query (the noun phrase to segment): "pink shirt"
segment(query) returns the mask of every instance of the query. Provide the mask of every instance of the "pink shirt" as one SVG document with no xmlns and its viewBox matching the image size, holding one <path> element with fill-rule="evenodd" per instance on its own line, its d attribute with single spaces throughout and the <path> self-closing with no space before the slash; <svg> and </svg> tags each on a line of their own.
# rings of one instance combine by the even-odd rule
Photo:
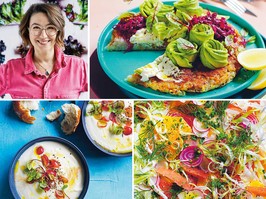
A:
<svg viewBox="0 0 266 199">
<path fill-rule="evenodd" d="M 33 49 L 32 47 L 24 58 L 13 59 L 9 61 L 5 64 L 0 66 L 0 96 L 6 94 L 10 94 L 12 98 L 17 99 L 43 99 L 41 98 L 50 99 L 78 99 L 80 92 L 88 91 L 87 66 L 86 62 L 82 59 L 78 57 L 74 56 L 65 55 L 59 47 L 55 47 L 55 53 L 56 59 L 53 71 L 48 78 L 40 73 L 36 68 L 34 64 L 32 56 Z"/>
</svg>

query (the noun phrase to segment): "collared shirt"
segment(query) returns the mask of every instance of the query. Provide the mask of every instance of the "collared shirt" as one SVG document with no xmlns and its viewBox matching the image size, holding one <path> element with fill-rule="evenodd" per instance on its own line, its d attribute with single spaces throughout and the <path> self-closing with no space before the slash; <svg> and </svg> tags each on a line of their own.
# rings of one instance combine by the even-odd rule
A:
<svg viewBox="0 0 266 199">
<path fill-rule="evenodd" d="M 75 56 L 65 55 L 59 47 L 55 47 L 55 55 L 56 59 L 53 71 L 48 78 L 39 72 L 35 66 L 33 60 L 33 49 L 32 47 L 24 58 L 13 59 L 9 61 L 5 64 L 0 66 L 0 96 L 6 94 L 10 94 L 13 99 L 77 99 L 81 92 L 85 92 L 88 91 L 87 64 L 84 60 L 80 58 Z"/>
</svg>

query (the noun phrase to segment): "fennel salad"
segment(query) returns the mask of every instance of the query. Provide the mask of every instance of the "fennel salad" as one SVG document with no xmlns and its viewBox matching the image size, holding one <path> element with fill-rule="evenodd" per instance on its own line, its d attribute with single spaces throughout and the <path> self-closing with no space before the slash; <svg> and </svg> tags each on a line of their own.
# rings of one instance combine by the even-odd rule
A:
<svg viewBox="0 0 266 199">
<path fill-rule="evenodd" d="M 139 199 L 149 198 L 172 199 L 191 199 L 232 198 L 236 199 L 251 198 L 262 198 L 266 197 L 266 122 L 266 101 L 249 101 L 245 100 L 223 101 L 210 101 L 197 100 L 193 101 L 135 101 L 134 106 L 134 131 L 135 135 L 134 146 L 134 198 Z"/>
</svg>

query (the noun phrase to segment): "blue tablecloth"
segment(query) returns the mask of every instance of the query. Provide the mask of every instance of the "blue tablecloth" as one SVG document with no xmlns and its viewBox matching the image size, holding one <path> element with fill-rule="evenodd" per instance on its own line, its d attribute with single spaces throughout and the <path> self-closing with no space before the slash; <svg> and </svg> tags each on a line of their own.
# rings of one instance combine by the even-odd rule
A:
<svg viewBox="0 0 266 199">
<path fill-rule="evenodd" d="M 61 130 L 60 123 L 64 116 L 61 116 L 58 121 L 50 122 L 46 120 L 45 115 L 60 108 L 62 104 L 70 102 L 62 101 L 42 101 L 40 102 L 38 111 L 32 111 L 32 115 L 37 118 L 34 124 L 28 124 L 21 121 L 13 111 L 12 102 L 8 101 L 0 101 L 0 152 L 1 156 L 0 161 L 0 198 L 5 199 L 13 199 L 9 186 L 8 178 L 9 174 L 9 169 L 16 154 L 21 147 L 30 141 L 37 138 L 47 136 L 55 136 L 64 138 L 70 141 L 78 147 L 83 152 L 88 164 L 90 175 L 90 182 L 88 191 L 86 195 L 85 199 L 121 199 L 128 199 L 132 198 L 132 157 L 116 157 L 108 155 L 98 150 L 88 139 L 83 129 L 82 122 L 78 126 L 77 130 L 74 134 L 66 136 Z M 76 102 L 81 108 L 82 102 Z"/>
</svg>

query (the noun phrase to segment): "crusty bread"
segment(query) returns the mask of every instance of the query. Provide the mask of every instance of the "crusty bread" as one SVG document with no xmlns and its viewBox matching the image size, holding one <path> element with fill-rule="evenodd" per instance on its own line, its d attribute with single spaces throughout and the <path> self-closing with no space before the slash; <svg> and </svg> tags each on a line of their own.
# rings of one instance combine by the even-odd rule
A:
<svg viewBox="0 0 266 199">
<path fill-rule="evenodd" d="M 80 121 L 81 111 L 79 107 L 77 105 L 73 104 L 65 104 L 61 106 L 65 114 L 65 116 L 62 122 L 61 123 L 61 128 L 65 134 L 69 135 L 70 134 L 74 133 Z"/>
<path fill-rule="evenodd" d="M 59 118 L 61 114 L 61 112 L 58 108 L 58 110 L 50 112 L 50 113 L 46 115 L 47 120 L 52 121 L 53 121 Z"/>
<path fill-rule="evenodd" d="M 27 123 L 32 124 L 33 124 L 36 119 L 36 118 L 31 115 L 31 110 L 38 110 L 39 108 L 39 102 L 37 101 L 14 101 L 13 104 L 13 108 L 15 112 L 21 120 Z"/>
</svg>

